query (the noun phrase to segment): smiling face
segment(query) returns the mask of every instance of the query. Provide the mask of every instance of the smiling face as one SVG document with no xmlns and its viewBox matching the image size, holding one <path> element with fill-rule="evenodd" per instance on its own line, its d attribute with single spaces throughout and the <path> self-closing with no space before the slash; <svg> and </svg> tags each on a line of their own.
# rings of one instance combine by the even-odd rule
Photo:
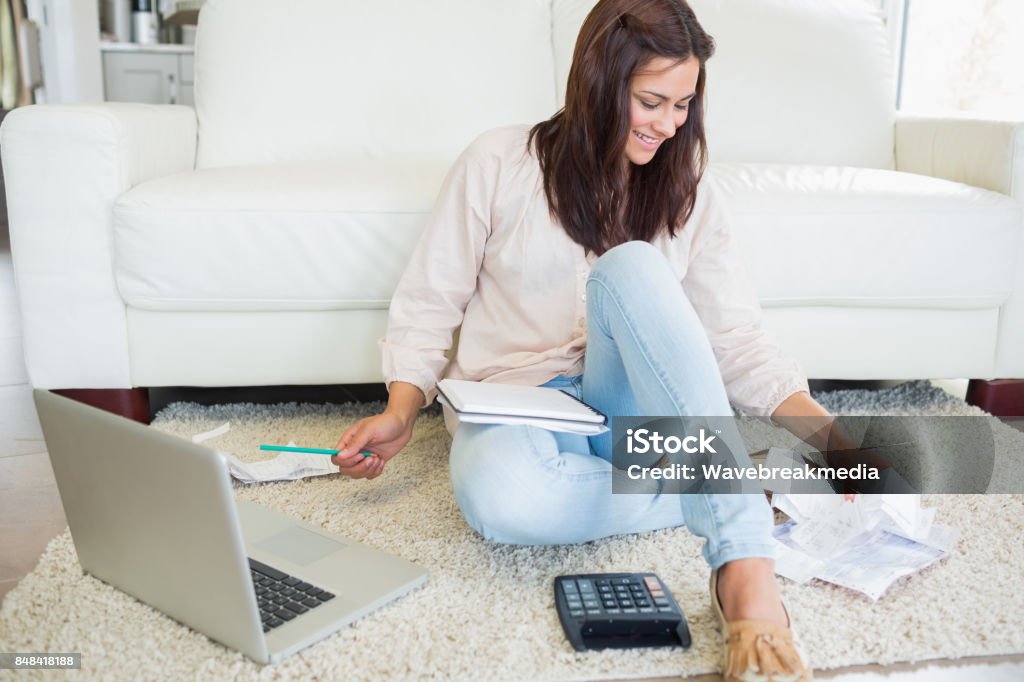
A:
<svg viewBox="0 0 1024 682">
<path fill-rule="evenodd" d="M 672 137 L 686 121 L 690 102 L 695 94 L 701 64 L 695 56 L 682 61 L 656 56 L 633 76 L 630 86 L 630 129 L 624 152 L 626 159 L 636 165 L 644 165 L 650 161 L 664 141 Z"/>
</svg>

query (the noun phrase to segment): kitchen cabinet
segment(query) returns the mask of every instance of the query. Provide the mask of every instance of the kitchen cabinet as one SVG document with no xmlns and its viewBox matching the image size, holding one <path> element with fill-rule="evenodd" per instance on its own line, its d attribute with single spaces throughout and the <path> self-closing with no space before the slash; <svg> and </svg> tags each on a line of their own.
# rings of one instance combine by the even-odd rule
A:
<svg viewBox="0 0 1024 682">
<path fill-rule="evenodd" d="M 106 101 L 194 105 L 193 86 L 193 47 L 189 45 L 141 45 L 125 43 L 108 43 L 101 45 L 103 59 L 104 91 Z"/>
</svg>

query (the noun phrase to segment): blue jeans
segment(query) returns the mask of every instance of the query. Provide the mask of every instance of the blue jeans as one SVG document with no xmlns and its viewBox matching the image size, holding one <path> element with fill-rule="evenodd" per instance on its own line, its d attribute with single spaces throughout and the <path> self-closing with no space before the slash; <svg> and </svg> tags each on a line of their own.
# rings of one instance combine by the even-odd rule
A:
<svg viewBox="0 0 1024 682">
<path fill-rule="evenodd" d="M 696 494 L 612 493 L 612 477 L 625 475 L 611 465 L 611 433 L 591 437 L 546 431 L 532 426 L 461 424 L 454 435 L 450 456 L 450 473 L 455 497 L 469 525 L 494 542 L 526 545 L 576 543 L 618 534 L 647 531 L 686 524 L 693 533 L 706 539 L 702 552 L 713 569 L 741 557 L 773 557 L 771 512 L 763 494 Z M 567 390 L 609 416 L 732 416 L 732 412 L 706 333 L 663 254 L 646 242 L 630 242 L 609 250 L 596 261 L 587 284 L 588 337 L 583 377 L 556 377 L 545 385 Z"/>
</svg>

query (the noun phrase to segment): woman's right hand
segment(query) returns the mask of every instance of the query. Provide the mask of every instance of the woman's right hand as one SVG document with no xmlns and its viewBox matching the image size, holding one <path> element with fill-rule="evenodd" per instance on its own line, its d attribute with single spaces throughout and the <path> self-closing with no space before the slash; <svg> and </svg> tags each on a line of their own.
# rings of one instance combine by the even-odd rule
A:
<svg viewBox="0 0 1024 682">
<path fill-rule="evenodd" d="M 374 479 L 381 474 L 387 461 L 396 455 L 410 440 L 412 433 L 412 421 L 406 421 L 397 414 L 386 412 L 360 420 L 343 433 L 336 447 L 340 452 L 332 458 L 332 462 L 338 466 L 341 474 L 354 478 Z M 371 456 L 363 456 L 363 452 L 370 452 Z"/>
<path fill-rule="evenodd" d="M 341 474 L 354 478 L 374 479 L 381 474 L 387 461 L 396 455 L 410 440 L 416 418 L 425 401 L 424 393 L 417 387 L 408 383 L 398 381 L 390 383 L 388 405 L 384 412 L 358 421 L 343 433 L 336 447 L 340 452 L 331 459 L 338 467 Z M 363 456 L 363 452 L 369 452 L 371 456 Z"/>
</svg>

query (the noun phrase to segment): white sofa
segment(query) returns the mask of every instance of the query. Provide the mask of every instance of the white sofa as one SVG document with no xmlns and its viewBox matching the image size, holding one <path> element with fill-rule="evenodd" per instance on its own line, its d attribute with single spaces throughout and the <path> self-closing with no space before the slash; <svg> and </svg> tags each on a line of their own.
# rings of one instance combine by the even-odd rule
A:
<svg viewBox="0 0 1024 682">
<path fill-rule="evenodd" d="M 2 148 L 27 368 L 33 386 L 60 389 L 380 382 L 379 346 L 391 294 L 450 163 L 475 136 L 493 126 L 544 120 L 560 107 L 575 35 L 593 0 L 297 0 L 209 0 L 201 12 L 195 59 L 195 108 L 123 104 L 43 105 L 14 110 L 2 124 Z M 1024 377 L 1024 123 L 900 115 L 894 108 L 893 66 L 884 18 L 869 0 L 692 0 L 696 13 L 718 44 L 709 71 L 707 120 L 713 179 L 723 187 L 765 310 L 765 324 L 814 378 L 873 379 Z"/>
</svg>

